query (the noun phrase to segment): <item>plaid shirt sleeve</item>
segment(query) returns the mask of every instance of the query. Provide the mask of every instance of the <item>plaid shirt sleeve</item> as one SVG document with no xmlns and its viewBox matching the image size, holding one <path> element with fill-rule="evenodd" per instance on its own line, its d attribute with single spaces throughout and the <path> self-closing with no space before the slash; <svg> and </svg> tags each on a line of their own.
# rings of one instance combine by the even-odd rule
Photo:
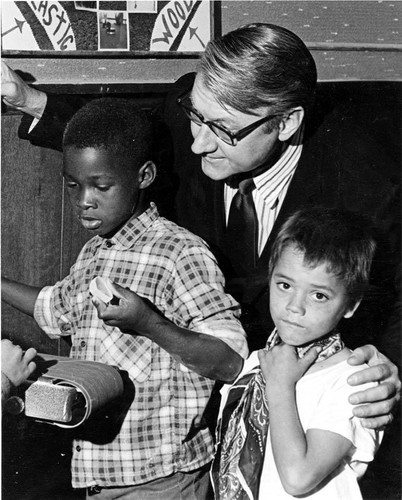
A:
<svg viewBox="0 0 402 500">
<path fill-rule="evenodd" d="M 73 277 L 75 273 L 84 273 L 85 267 L 85 256 L 87 252 L 91 247 L 88 242 L 82 249 L 77 260 L 70 269 L 70 273 L 63 279 L 51 286 L 45 286 L 40 292 L 35 303 L 34 310 L 34 318 L 42 330 L 51 338 L 57 338 L 61 336 L 71 336 L 71 323 L 77 320 L 77 313 L 75 306 L 84 300 L 83 293 L 75 293 L 76 284 Z"/>
<path fill-rule="evenodd" d="M 182 325 L 192 330 L 219 338 L 245 359 L 248 354 L 246 335 L 239 319 L 240 315 L 240 306 L 232 297 L 224 292 L 224 277 L 217 264 L 215 259 L 206 247 L 194 245 L 184 247 L 174 265 L 171 285 L 166 291 L 176 317 L 172 318 L 175 323 L 180 325 L 181 320 L 188 318 L 187 325 Z"/>
<path fill-rule="evenodd" d="M 69 329 L 70 321 L 67 315 L 62 313 L 58 314 L 54 314 L 54 310 L 52 307 L 52 302 L 55 289 L 57 285 L 44 287 L 40 292 L 35 303 L 34 312 L 34 318 L 40 327 L 49 337 L 54 339 L 62 336 L 66 336 L 70 335 Z M 63 328 L 64 324 L 66 328 Z"/>
</svg>

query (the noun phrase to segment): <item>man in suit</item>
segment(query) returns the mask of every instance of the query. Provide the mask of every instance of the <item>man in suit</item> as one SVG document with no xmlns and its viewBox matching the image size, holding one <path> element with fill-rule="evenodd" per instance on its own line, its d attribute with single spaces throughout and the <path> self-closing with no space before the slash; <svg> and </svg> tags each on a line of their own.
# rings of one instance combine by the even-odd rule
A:
<svg viewBox="0 0 402 500">
<path fill-rule="evenodd" d="M 244 325 L 248 334 L 250 350 L 263 347 L 267 334 L 273 327 L 266 305 L 268 301 L 267 268 L 271 244 L 281 224 L 293 212 L 302 206 L 317 205 L 350 209 L 371 215 L 385 234 L 395 219 L 399 205 L 398 190 L 383 173 L 385 162 L 389 168 L 393 161 L 390 156 L 369 139 L 337 109 L 322 117 L 323 107 L 312 107 L 316 85 L 316 69 L 311 54 L 294 35 L 278 27 L 259 25 L 236 30 L 210 43 L 200 63 L 196 77 L 188 75 L 179 80 L 166 103 L 164 117 L 174 141 L 176 174 L 180 181 L 176 198 L 176 215 L 178 222 L 203 237 L 212 247 L 227 278 L 227 289 L 242 304 Z M 395 302 L 393 279 L 400 256 L 399 248 L 383 248 L 379 254 L 373 282 L 375 288 L 351 328 L 359 332 L 355 345 L 375 340 L 389 313 L 388 305 Z M 251 177 L 254 182 L 253 198 L 258 220 L 257 255 L 252 264 L 247 266 L 244 259 L 239 263 L 232 259 L 235 248 L 231 239 L 227 239 L 231 205 L 238 182 Z M 234 146 L 219 138 L 220 130 L 204 122 L 211 122 L 237 131 L 264 118 L 269 117 Z M 189 128 L 179 109 L 180 103 L 190 117 L 193 140 L 191 151 L 182 144 L 190 144 Z"/>
<path fill-rule="evenodd" d="M 342 116 L 322 117 L 313 107 L 317 76 L 314 60 L 303 42 L 293 33 L 283 28 L 267 24 L 252 24 L 236 30 L 210 42 L 199 64 L 196 75 L 185 75 L 174 86 L 165 101 L 162 111 L 163 121 L 168 125 L 173 145 L 173 174 L 176 181 L 175 206 L 175 221 L 202 237 L 209 243 L 225 273 L 228 291 L 241 303 L 243 312 L 242 322 L 248 334 L 250 349 L 262 348 L 272 326 L 268 305 L 267 266 L 271 242 L 283 220 L 298 207 L 308 205 L 334 206 L 365 212 L 378 219 L 384 232 L 393 218 L 389 208 L 397 198 L 396 189 L 380 172 L 379 154 L 359 135 L 358 130 L 347 126 Z M 21 138 L 28 138 L 33 144 L 60 149 L 62 133 L 66 122 L 81 104 L 77 98 L 53 96 L 41 93 L 17 92 L 22 83 L 7 74 L 3 80 L 14 88 L 2 87 L 6 102 L 41 120 L 34 128 L 30 117 L 24 117 L 19 133 Z M 388 422 L 390 408 L 399 398 L 400 383 L 395 374 L 397 369 L 373 348 L 366 346 L 355 352 L 353 364 L 368 361 L 372 366 L 361 378 L 356 375 L 355 384 L 369 379 L 382 381 L 374 393 L 357 396 L 356 403 L 378 401 L 373 404 L 356 408 L 357 416 L 368 417 L 367 425 L 382 425 Z M 387 264 L 381 267 L 379 285 L 388 293 L 381 312 L 382 320 L 387 317 L 386 303 L 393 302 L 392 271 L 396 253 L 383 252 L 380 257 Z M 363 328 L 365 343 L 378 333 L 373 326 L 371 336 Z M 367 316 L 364 323 L 373 325 L 372 316 Z"/>
</svg>

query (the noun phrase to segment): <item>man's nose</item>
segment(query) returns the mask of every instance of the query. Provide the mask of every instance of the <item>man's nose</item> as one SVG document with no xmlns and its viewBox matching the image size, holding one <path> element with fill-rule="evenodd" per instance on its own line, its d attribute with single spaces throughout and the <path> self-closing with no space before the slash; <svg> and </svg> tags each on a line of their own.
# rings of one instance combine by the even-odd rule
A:
<svg viewBox="0 0 402 500">
<path fill-rule="evenodd" d="M 191 131 L 194 139 L 193 143 L 191 147 L 193 153 L 199 155 L 212 152 L 217 149 L 217 137 L 206 124 L 199 125 L 192 123 L 191 127 Z"/>
</svg>

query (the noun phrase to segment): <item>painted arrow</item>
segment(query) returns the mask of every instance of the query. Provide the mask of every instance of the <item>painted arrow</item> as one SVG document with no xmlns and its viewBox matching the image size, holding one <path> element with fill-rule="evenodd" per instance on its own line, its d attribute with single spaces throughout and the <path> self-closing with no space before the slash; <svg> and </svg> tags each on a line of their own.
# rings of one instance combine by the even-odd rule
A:
<svg viewBox="0 0 402 500">
<path fill-rule="evenodd" d="M 203 42 L 200 37 L 199 37 L 197 33 L 198 27 L 197 28 L 193 28 L 189 27 L 190 35 L 190 40 L 191 40 L 193 36 L 197 36 L 196 37 L 202 46 L 204 50 L 205 48 L 205 46 Z"/>
<path fill-rule="evenodd" d="M 25 19 L 24 21 L 20 21 L 15 18 L 14 17 L 16 24 L 17 25 L 11 28 L 5 32 L 1 34 L 2 39 L 4 37 L 11 32 L 18 28 L 22 34 L 22 29 L 24 22 L 25 24 Z"/>
</svg>

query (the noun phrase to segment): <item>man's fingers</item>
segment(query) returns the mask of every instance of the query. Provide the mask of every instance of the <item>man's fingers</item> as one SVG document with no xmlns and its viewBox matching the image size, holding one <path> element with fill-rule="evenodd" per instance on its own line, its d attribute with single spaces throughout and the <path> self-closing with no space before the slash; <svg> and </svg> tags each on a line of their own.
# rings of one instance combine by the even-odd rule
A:
<svg viewBox="0 0 402 500">
<path fill-rule="evenodd" d="M 1 77 L 2 85 L 5 83 L 13 80 L 12 75 L 12 70 L 8 66 L 2 59 L 1 62 Z"/>
<path fill-rule="evenodd" d="M 349 403 L 356 405 L 367 403 L 371 403 L 369 408 L 374 408 L 376 404 L 375 402 L 379 402 L 383 403 L 385 400 L 389 401 L 389 398 L 393 398 L 396 394 L 395 386 L 391 383 L 383 382 L 381 384 L 371 388 L 351 394 L 349 397 Z M 389 407 L 392 408 L 392 403 Z M 373 414 L 375 414 L 373 410 Z"/>
<path fill-rule="evenodd" d="M 381 425 L 386 425 L 391 420 L 389 417 L 391 414 L 393 407 L 394 402 L 395 404 L 394 398 L 390 398 L 392 399 L 388 399 L 369 404 L 364 404 L 357 406 L 353 408 L 353 414 L 358 417 L 364 420 L 369 419 L 372 425 L 375 422 L 376 418 L 380 418 L 382 421 Z"/>
<path fill-rule="evenodd" d="M 348 359 L 348 363 L 355 366 L 360 365 L 366 362 L 367 363 L 375 358 L 375 359 L 379 359 L 378 356 L 378 350 L 372 345 L 368 344 L 355 349 L 349 357 Z"/>
<path fill-rule="evenodd" d="M 384 430 L 392 423 L 393 419 L 393 415 L 389 413 L 389 414 L 377 417 L 369 418 L 362 418 L 361 421 L 362 426 L 368 429 L 383 430 Z"/>
<path fill-rule="evenodd" d="M 363 405 L 353 408 L 353 413 L 356 417 L 363 418 L 367 418 L 371 417 L 376 416 L 384 417 L 389 415 L 392 409 L 392 404 L 390 404 L 390 400 L 379 401 L 379 402 L 368 405 Z"/>
<path fill-rule="evenodd" d="M 353 386 L 363 384 L 369 382 L 381 382 L 385 380 L 392 375 L 390 367 L 386 364 L 382 363 L 360 371 L 354 373 L 348 377 L 348 383 Z"/>
<path fill-rule="evenodd" d="M 7 83 L 2 83 L 1 88 L 1 95 L 4 96 L 13 96 L 16 92 L 16 84 L 11 82 L 5 82 Z"/>
</svg>

